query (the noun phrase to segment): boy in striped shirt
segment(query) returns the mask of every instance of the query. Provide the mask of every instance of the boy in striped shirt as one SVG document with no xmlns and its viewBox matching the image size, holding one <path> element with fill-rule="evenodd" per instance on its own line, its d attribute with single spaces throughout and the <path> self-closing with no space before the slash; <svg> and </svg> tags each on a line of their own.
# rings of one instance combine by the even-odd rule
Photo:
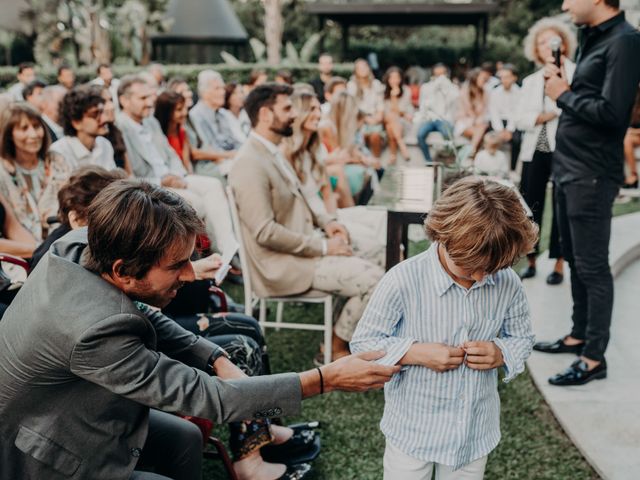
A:
<svg viewBox="0 0 640 480">
<path fill-rule="evenodd" d="M 385 436 L 384 480 L 430 480 L 434 468 L 438 480 L 483 479 L 488 454 L 500 441 L 499 411 L 500 405 L 497 389 L 497 369 L 503 367 L 507 382 L 523 371 L 534 342 L 528 304 L 518 275 L 509 267 L 532 249 L 538 234 L 537 226 L 528 218 L 516 193 L 507 187 L 480 177 L 468 177 L 455 183 L 436 201 L 425 222 L 426 231 L 433 243 L 427 251 L 395 266 L 383 277 L 359 322 L 351 343 L 352 352 L 380 349 L 387 352 L 381 363 L 403 365 L 403 369 L 385 387 L 385 408 L 380 427 Z"/>
</svg>

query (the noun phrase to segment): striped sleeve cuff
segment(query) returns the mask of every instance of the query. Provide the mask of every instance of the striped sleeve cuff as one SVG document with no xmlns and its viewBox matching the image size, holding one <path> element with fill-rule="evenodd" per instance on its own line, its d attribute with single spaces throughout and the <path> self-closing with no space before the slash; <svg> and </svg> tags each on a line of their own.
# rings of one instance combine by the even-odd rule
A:
<svg viewBox="0 0 640 480">
<path fill-rule="evenodd" d="M 375 361 L 376 363 L 387 366 L 392 366 L 397 364 L 404 356 L 408 351 L 412 344 L 416 341 L 410 338 L 398 338 L 392 343 L 390 342 L 382 348 L 387 352 L 385 356 Z"/>
<path fill-rule="evenodd" d="M 518 362 L 508 345 L 504 341 L 503 339 L 497 338 L 493 339 L 493 341 L 500 349 L 503 355 L 505 376 L 502 380 L 507 383 L 514 379 L 518 375 L 524 371 L 524 362 Z"/>
</svg>

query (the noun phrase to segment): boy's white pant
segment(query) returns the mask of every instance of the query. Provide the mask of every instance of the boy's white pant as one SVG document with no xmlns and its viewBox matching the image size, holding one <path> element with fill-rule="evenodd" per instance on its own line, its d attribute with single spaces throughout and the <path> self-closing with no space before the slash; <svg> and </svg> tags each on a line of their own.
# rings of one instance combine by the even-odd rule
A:
<svg viewBox="0 0 640 480">
<path fill-rule="evenodd" d="M 478 459 L 454 471 L 452 467 L 431 462 L 426 462 L 419 460 L 404 453 L 396 447 L 387 442 L 383 460 L 384 470 L 384 480 L 431 480 L 434 467 L 436 474 L 436 480 L 482 480 L 487 462 L 487 456 Z"/>
</svg>

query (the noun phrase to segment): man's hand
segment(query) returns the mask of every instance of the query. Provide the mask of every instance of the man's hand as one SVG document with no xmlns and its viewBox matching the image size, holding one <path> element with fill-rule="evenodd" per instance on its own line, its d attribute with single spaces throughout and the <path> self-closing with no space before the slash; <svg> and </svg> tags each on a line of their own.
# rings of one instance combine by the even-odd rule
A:
<svg viewBox="0 0 640 480">
<path fill-rule="evenodd" d="M 196 280 L 214 279 L 216 272 L 220 268 L 222 264 L 222 260 L 220 254 L 213 254 L 209 256 L 192 262 Z"/>
<path fill-rule="evenodd" d="M 545 94 L 554 101 L 563 93 L 570 90 L 570 87 L 565 75 L 564 68 L 556 66 L 552 59 L 548 59 L 548 63 L 545 65 L 543 74 L 545 79 Z"/>
<path fill-rule="evenodd" d="M 463 348 L 466 353 L 465 365 L 471 369 L 480 370 L 490 370 L 504 365 L 504 360 L 501 349 L 493 342 L 487 341 L 473 341 L 463 343 Z"/>
<path fill-rule="evenodd" d="M 556 112 L 549 111 L 548 112 L 544 112 L 540 113 L 536 119 L 536 125 L 540 125 L 548 122 L 556 118 L 557 116 Z"/>
<path fill-rule="evenodd" d="M 335 390 L 351 392 L 362 392 L 374 389 L 380 389 L 391 379 L 394 374 L 400 371 L 401 366 L 385 366 L 376 364 L 372 361 L 383 357 L 386 352 L 381 351 L 358 353 L 343 357 L 327 365 L 321 367 L 324 393 L 328 393 Z M 300 374 L 302 389 L 302 397 L 306 398 L 320 393 L 320 375 L 315 369 Z"/>
<path fill-rule="evenodd" d="M 465 353 L 463 349 L 459 347 L 452 347 L 445 344 L 437 343 L 414 343 L 400 361 L 401 365 L 418 365 L 426 367 L 438 372 L 442 372 L 450 370 L 457 369 L 463 362 Z"/>
<path fill-rule="evenodd" d="M 335 237 L 327 239 L 327 255 L 344 256 L 351 256 L 353 253 L 351 246 L 341 237 Z"/>
<path fill-rule="evenodd" d="M 330 238 L 342 238 L 348 245 L 350 242 L 349 234 L 345 226 L 341 224 L 336 221 L 330 221 L 325 227 L 325 231 L 326 235 Z"/>
<path fill-rule="evenodd" d="M 224 380 L 244 378 L 248 376 L 234 364 L 230 360 L 224 356 L 219 356 L 216 360 L 213 365 L 214 370 L 217 377 Z"/>
<path fill-rule="evenodd" d="M 161 184 L 163 187 L 179 189 L 183 189 L 187 188 L 187 185 L 183 178 L 172 174 L 164 175 L 161 180 Z"/>
</svg>

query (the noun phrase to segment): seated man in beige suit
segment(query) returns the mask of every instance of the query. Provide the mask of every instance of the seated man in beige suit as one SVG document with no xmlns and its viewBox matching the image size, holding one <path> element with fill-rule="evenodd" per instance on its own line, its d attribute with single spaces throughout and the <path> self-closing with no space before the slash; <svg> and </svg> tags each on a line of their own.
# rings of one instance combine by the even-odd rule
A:
<svg viewBox="0 0 640 480">
<path fill-rule="evenodd" d="M 297 177 L 277 146 L 283 137 L 292 135 L 292 125 L 297 113 L 292 108 L 290 96 L 293 90 L 288 86 L 277 84 L 266 84 L 254 89 L 245 101 L 245 108 L 251 121 L 253 129 L 248 140 L 239 151 L 228 180 L 235 194 L 246 250 L 256 293 L 263 296 L 278 296 L 300 294 L 312 288 L 348 298 L 336 322 L 332 346 L 335 358 L 348 354 L 348 344 L 372 291 L 384 272 L 372 263 L 352 255 L 347 230 L 332 217 L 315 215 L 302 194 Z M 323 229 L 323 234 L 316 233 L 316 228 Z"/>
</svg>

